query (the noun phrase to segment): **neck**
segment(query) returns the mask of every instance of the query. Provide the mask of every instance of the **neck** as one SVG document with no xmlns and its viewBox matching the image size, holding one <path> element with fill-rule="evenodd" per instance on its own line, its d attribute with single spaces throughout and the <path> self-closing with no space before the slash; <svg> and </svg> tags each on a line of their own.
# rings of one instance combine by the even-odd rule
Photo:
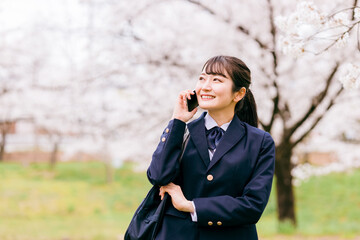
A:
<svg viewBox="0 0 360 240">
<path fill-rule="evenodd" d="M 222 111 L 219 112 L 215 111 L 208 111 L 208 113 L 216 122 L 218 126 L 222 126 L 224 124 L 229 122 L 233 119 L 234 115 L 234 111 L 230 112 L 226 112 Z"/>
</svg>

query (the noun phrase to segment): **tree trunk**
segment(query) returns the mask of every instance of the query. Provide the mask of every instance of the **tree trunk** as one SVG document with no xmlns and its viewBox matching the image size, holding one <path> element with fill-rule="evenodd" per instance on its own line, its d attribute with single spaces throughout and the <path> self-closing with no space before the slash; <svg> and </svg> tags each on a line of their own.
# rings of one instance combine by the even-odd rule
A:
<svg viewBox="0 0 360 240">
<path fill-rule="evenodd" d="M 294 226 L 296 225 L 295 210 L 295 201 L 292 183 L 292 178 L 291 171 L 293 167 L 291 163 L 292 149 L 290 142 L 284 142 L 277 147 L 276 148 L 276 157 L 275 161 L 276 163 L 275 169 L 277 196 L 278 218 L 280 222 L 290 221 Z"/>
<path fill-rule="evenodd" d="M 106 184 L 107 183 L 112 183 L 113 181 L 114 170 L 112 164 L 111 156 L 109 154 L 109 150 L 107 142 L 106 141 L 103 143 L 103 147 L 101 152 L 100 153 L 100 157 L 104 163 L 105 169 Z M 110 138 L 106 135 L 104 135 L 104 139 L 108 139 Z"/>
<path fill-rule="evenodd" d="M 106 175 L 106 182 L 108 183 L 112 183 L 113 181 L 113 168 L 111 164 L 110 165 L 109 161 L 106 161 L 105 165 Z"/>
<path fill-rule="evenodd" d="M 50 164 L 49 166 L 50 170 L 53 170 L 57 162 L 58 148 L 59 143 L 57 142 L 55 142 L 53 148 L 53 150 L 50 157 Z"/>
<path fill-rule="evenodd" d="M 4 129 L 2 129 L 1 134 L 0 150 L 0 161 L 1 163 L 4 159 L 5 150 L 6 140 L 6 130 Z"/>
</svg>

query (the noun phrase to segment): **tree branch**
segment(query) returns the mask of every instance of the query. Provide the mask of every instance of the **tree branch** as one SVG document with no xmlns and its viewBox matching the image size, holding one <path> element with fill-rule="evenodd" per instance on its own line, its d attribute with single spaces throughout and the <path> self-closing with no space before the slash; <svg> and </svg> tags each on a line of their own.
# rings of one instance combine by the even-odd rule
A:
<svg viewBox="0 0 360 240">
<path fill-rule="evenodd" d="M 267 125 L 265 124 L 259 119 L 259 123 L 264 130 L 268 132 L 266 128 Z"/>
<path fill-rule="evenodd" d="M 198 6 L 209 13 L 210 14 L 216 16 L 218 15 L 214 12 L 214 11 L 198 1 L 192 0 L 186 0 L 189 2 Z"/>
<path fill-rule="evenodd" d="M 270 30 L 272 36 L 273 48 L 272 53 L 274 61 L 273 68 L 274 68 L 274 72 L 275 76 L 278 76 L 277 69 L 277 67 L 278 63 L 277 63 L 276 38 L 277 37 L 275 24 L 274 19 L 274 13 L 273 7 L 271 1 L 272 0 L 268 0 L 269 12 L 269 17 L 271 29 Z"/>
<path fill-rule="evenodd" d="M 360 21 L 356 22 L 351 24 L 353 25 L 349 26 L 345 26 L 348 28 L 345 32 L 342 32 L 340 36 L 336 35 L 339 37 L 333 36 L 337 38 L 333 41 L 333 42 L 323 49 L 321 51 L 313 53 L 316 55 L 319 55 L 324 52 L 325 52 L 335 45 L 336 44 L 338 40 L 342 39 L 347 33 L 349 34 L 355 26 L 359 26 L 360 22 Z M 322 32 L 324 31 L 319 31 L 321 32 L 315 33 L 318 34 Z"/>
<path fill-rule="evenodd" d="M 358 0 L 354 0 L 353 8 L 352 15 L 352 21 L 355 20 L 355 11 L 357 7 L 357 4 Z"/>
<path fill-rule="evenodd" d="M 288 129 L 287 133 L 289 138 L 313 113 L 317 108 L 323 100 L 324 100 L 328 93 L 328 91 L 333 79 L 334 79 L 334 76 L 338 69 L 339 65 L 339 63 L 336 63 L 336 64 L 332 71 L 328 77 L 326 83 L 326 85 L 322 92 L 317 96 L 313 97 L 311 106 L 309 108 L 305 114 L 300 120 L 293 124 L 293 126 Z"/>
<path fill-rule="evenodd" d="M 311 131 L 315 128 L 320 121 L 325 115 L 326 112 L 334 105 L 335 101 L 339 95 L 340 95 L 344 88 L 342 87 L 341 87 L 330 102 L 329 103 L 326 109 L 322 115 L 318 116 L 310 127 L 303 135 L 298 138 L 298 140 L 294 141 L 291 146 L 294 147 L 299 143 L 307 136 L 308 136 Z"/>
<path fill-rule="evenodd" d="M 271 52 L 273 59 L 273 72 L 275 76 L 275 77 L 272 84 L 273 86 L 276 90 L 276 96 L 272 99 L 273 103 L 273 110 L 269 124 L 265 125 L 263 125 L 265 131 L 266 131 L 270 132 L 274 122 L 275 118 L 275 116 L 279 113 L 280 113 L 280 117 L 285 121 L 285 116 L 284 111 L 280 110 L 279 106 L 280 98 L 281 100 L 279 87 L 277 84 L 276 80 L 278 76 L 277 68 L 278 64 L 277 59 L 278 59 L 277 55 L 276 46 L 276 30 L 274 22 L 273 9 L 272 5 L 271 0 L 268 0 L 269 14 L 269 18 L 271 26 L 270 32 L 272 36 L 273 45 L 273 49 Z"/>
<path fill-rule="evenodd" d="M 236 29 L 248 36 L 258 44 L 262 49 L 269 50 L 269 47 L 258 38 L 254 36 L 252 36 L 249 30 L 243 26 L 241 25 L 237 25 Z M 196 5 L 204 10 L 210 14 L 216 16 L 218 16 L 218 14 L 208 7 L 200 2 L 201 1 L 191 0 L 187 0 L 188 2 Z M 229 19 L 221 18 L 223 22 L 230 23 Z"/>
<path fill-rule="evenodd" d="M 261 48 L 265 50 L 269 50 L 269 47 L 258 38 L 251 35 L 250 31 L 248 29 L 241 25 L 237 25 L 236 29 L 243 33 L 244 34 L 248 36 L 256 42 L 260 47 Z"/>
<path fill-rule="evenodd" d="M 273 84 L 276 89 L 277 93 L 275 97 L 272 99 L 273 103 L 273 110 L 270 121 L 268 124 L 264 124 L 262 121 L 261 124 L 265 131 L 270 132 L 274 121 L 275 120 L 275 116 L 279 113 L 279 109 L 278 106 L 280 97 L 279 92 L 279 90 L 275 81 L 274 80 Z"/>
<path fill-rule="evenodd" d="M 360 52 L 360 23 L 357 27 L 357 47 Z"/>
<path fill-rule="evenodd" d="M 357 29 L 357 47 L 360 52 L 360 24 L 358 24 Z M 354 0 L 352 16 L 352 21 L 356 20 L 355 19 L 355 11 L 357 7 L 357 4 L 358 0 Z"/>
</svg>

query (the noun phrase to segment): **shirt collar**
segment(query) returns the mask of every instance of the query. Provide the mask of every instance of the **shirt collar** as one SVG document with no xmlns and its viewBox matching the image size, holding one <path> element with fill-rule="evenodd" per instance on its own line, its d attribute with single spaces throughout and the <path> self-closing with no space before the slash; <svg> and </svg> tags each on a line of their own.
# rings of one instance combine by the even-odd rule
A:
<svg viewBox="0 0 360 240">
<path fill-rule="evenodd" d="M 218 126 L 216 122 L 210 115 L 210 114 L 207 113 L 204 118 L 205 124 L 206 129 L 209 130 L 214 127 L 217 126 Z M 224 131 L 226 131 L 231 122 L 231 121 L 229 122 L 224 124 L 220 126 Z"/>
</svg>

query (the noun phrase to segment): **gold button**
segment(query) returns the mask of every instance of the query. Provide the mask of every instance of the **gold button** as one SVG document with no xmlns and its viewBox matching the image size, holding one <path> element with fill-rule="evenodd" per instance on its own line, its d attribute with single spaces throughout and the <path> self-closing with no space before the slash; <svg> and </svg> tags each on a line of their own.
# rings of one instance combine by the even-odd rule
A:
<svg viewBox="0 0 360 240">
<path fill-rule="evenodd" d="M 221 220 L 220 222 L 219 220 L 217 223 L 218 226 L 221 226 L 222 224 Z"/>
<path fill-rule="evenodd" d="M 213 224 L 212 220 L 211 222 L 210 220 L 208 223 L 209 226 L 212 226 Z"/>
<path fill-rule="evenodd" d="M 165 132 L 168 133 L 169 133 L 169 128 L 166 128 Z"/>
<path fill-rule="evenodd" d="M 166 138 L 164 137 L 160 140 L 163 142 L 165 142 Z"/>
<path fill-rule="evenodd" d="M 209 174 L 207 177 L 208 182 L 209 181 L 212 181 L 213 179 L 213 175 Z"/>
</svg>

